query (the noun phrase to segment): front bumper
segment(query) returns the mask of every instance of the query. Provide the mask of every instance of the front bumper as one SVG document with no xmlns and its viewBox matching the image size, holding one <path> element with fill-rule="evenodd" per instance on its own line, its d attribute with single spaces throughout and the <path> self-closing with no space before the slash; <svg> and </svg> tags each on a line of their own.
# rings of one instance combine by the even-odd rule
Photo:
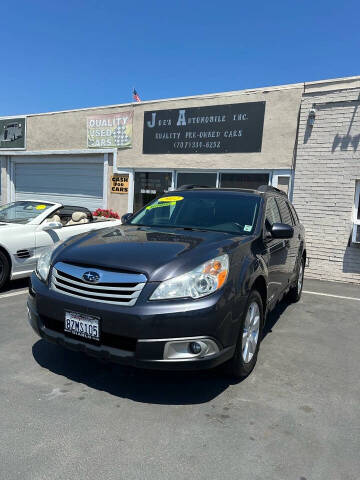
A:
<svg viewBox="0 0 360 480">
<path fill-rule="evenodd" d="M 239 328 L 239 320 L 246 298 L 241 298 L 230 300 L 231 292 L 224 292 L 195 301 L 186 300 L 163 302 L 149 302 L 147 293 L 132 307 L 104 304 L 69 296 L 50 289 L 33 274 L 28 299 L 28 315 L 29 323 L 38 335 L 46 340 L 89 355 L 131 366 L 145 368 L 180 370 L 192 370 L 213 368 L 233 357 Z M 101 344 L 94 344 L 66 335 L 63 330 L 65 311 L 69 310 L 101 317 Z M 183 359 L 164 359 L 164 347 L 168 341 L 181 338 L 191 340 L 207 338 L 215 341 L 220 351 L 208 356 Z"/>
</svg>

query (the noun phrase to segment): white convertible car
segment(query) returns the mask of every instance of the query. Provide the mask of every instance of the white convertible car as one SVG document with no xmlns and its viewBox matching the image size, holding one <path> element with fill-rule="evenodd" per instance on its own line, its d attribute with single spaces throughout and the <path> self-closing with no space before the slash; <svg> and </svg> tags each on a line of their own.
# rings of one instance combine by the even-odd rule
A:
<svg viewBox="0 0 360 480">
<path fill-rule="evenodd" d="M 121 220 L 104 221 L 108 219 L 93 217 L 89 210 L 83 207 L 66 206 L 56 203 L 36 201 L 18 201 L 0 206 L 0 290 L 8 280 L 28 277 L 35 268 L 38 257 L 43 251 L 58 242 L 63 241 L 71 237 L 91 230 L 104 228 L 121 224 Z"/>
</svg>

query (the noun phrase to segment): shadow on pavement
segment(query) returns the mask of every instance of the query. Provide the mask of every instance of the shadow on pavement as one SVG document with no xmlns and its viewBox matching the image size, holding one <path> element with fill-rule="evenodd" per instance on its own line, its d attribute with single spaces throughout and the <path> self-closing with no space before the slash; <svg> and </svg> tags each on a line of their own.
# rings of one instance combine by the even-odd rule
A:
<svg viewBox="0 0 360 480">
<path fill-rule="evenodd" d="M 274 309 L 268 314 L 267 320 L 264 327 L 262 336 L 263 340 L 268 334 L 272 332 L 273 327 L 274 327 L 279 319 L 284 313 L 290 304 L 286 299 L 283 299 L 282 301 L 278 303 Z"/>
<path fill-rule="evenodd" d="M 39 339 L 33 346 L 32 350 L 34 358 L 39 365 L 58 375 L 62 375 L 72 381 L 86 384 L 88 387 L 107 392 L 118 397 L 128 398 L 134 401 L 146 403 L 175 405 L 196 404 L 206 403 L 212 400 L 233 384 L 240 383 L 226 376 L 219 368 L 210 371 L 188 372 L 169 372 L 150 370 L 143 370 L 121 366 L 114 363 L 105 363 L 79 352 L 75 352 Z M 268 316 L 263 333 L 263 338 L 270 333 L 283 313 L 290 304 L 283 299 Z"/>
<path fill-rule="evenodd" d="M 9 293 L 18 290 L 26 288 L 28 288 L 29 284 L 29 278 L 23 278 L 25 279 L 21 279 L 8 282 L 7 283 L 0 291 L 0 294 Z"/>
<path fill-rule="evenodd" d="M 229 385 L 239 383 L 227 377 L 218 369 L 205 372 L 169 372 L 134 369 L 111 363 L 103 363 L 96 359 L 41 340 L 38 340 L 33 346 L 32 350 L 34 358 L 40 366 L 49 370 L 58 375 L 62 375 L 72 381 L 86 384 L 88 387 L 107 392 L 118 397 L 128 398 L 137 402 L 173 405 L 198 404 L 209 402 L 227 389 Z"/>
</svg>

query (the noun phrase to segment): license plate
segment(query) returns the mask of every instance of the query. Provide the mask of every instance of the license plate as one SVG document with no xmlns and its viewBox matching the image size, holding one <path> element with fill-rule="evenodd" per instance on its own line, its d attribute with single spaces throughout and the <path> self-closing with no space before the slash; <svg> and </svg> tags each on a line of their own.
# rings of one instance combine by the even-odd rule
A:
<svg viewBox="0 0 360 480">
<path fill-rule="evenodd" d="M 86 339 L 100 341 L 99 318 L 97 317 L 75 312 L 65 312 L 65 318 L 64 331 L 72 334 Z"/>
</svg>

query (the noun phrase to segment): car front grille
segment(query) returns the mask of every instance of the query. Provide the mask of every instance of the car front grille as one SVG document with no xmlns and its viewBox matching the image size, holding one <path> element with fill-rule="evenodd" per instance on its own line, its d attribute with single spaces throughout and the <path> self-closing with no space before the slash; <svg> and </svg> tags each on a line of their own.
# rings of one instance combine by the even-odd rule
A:
<svg viewBox="0 0 360 480">
<path fill-rule="evenodd" d="M 116 304 L 124 306 L 133 306 L 136 302 L 147 280 L 143 274 L 124 273 L 105 270 L 92 267 L 82 267 L 61 262 L 57 262 L 52 270 L 51 283 L 51 288 L 64 294 L 97 302 Z M 90 273 L 92 277 L 95 274 L 97 282 L 86 281 L 86 274 Z"/>
</svg>

